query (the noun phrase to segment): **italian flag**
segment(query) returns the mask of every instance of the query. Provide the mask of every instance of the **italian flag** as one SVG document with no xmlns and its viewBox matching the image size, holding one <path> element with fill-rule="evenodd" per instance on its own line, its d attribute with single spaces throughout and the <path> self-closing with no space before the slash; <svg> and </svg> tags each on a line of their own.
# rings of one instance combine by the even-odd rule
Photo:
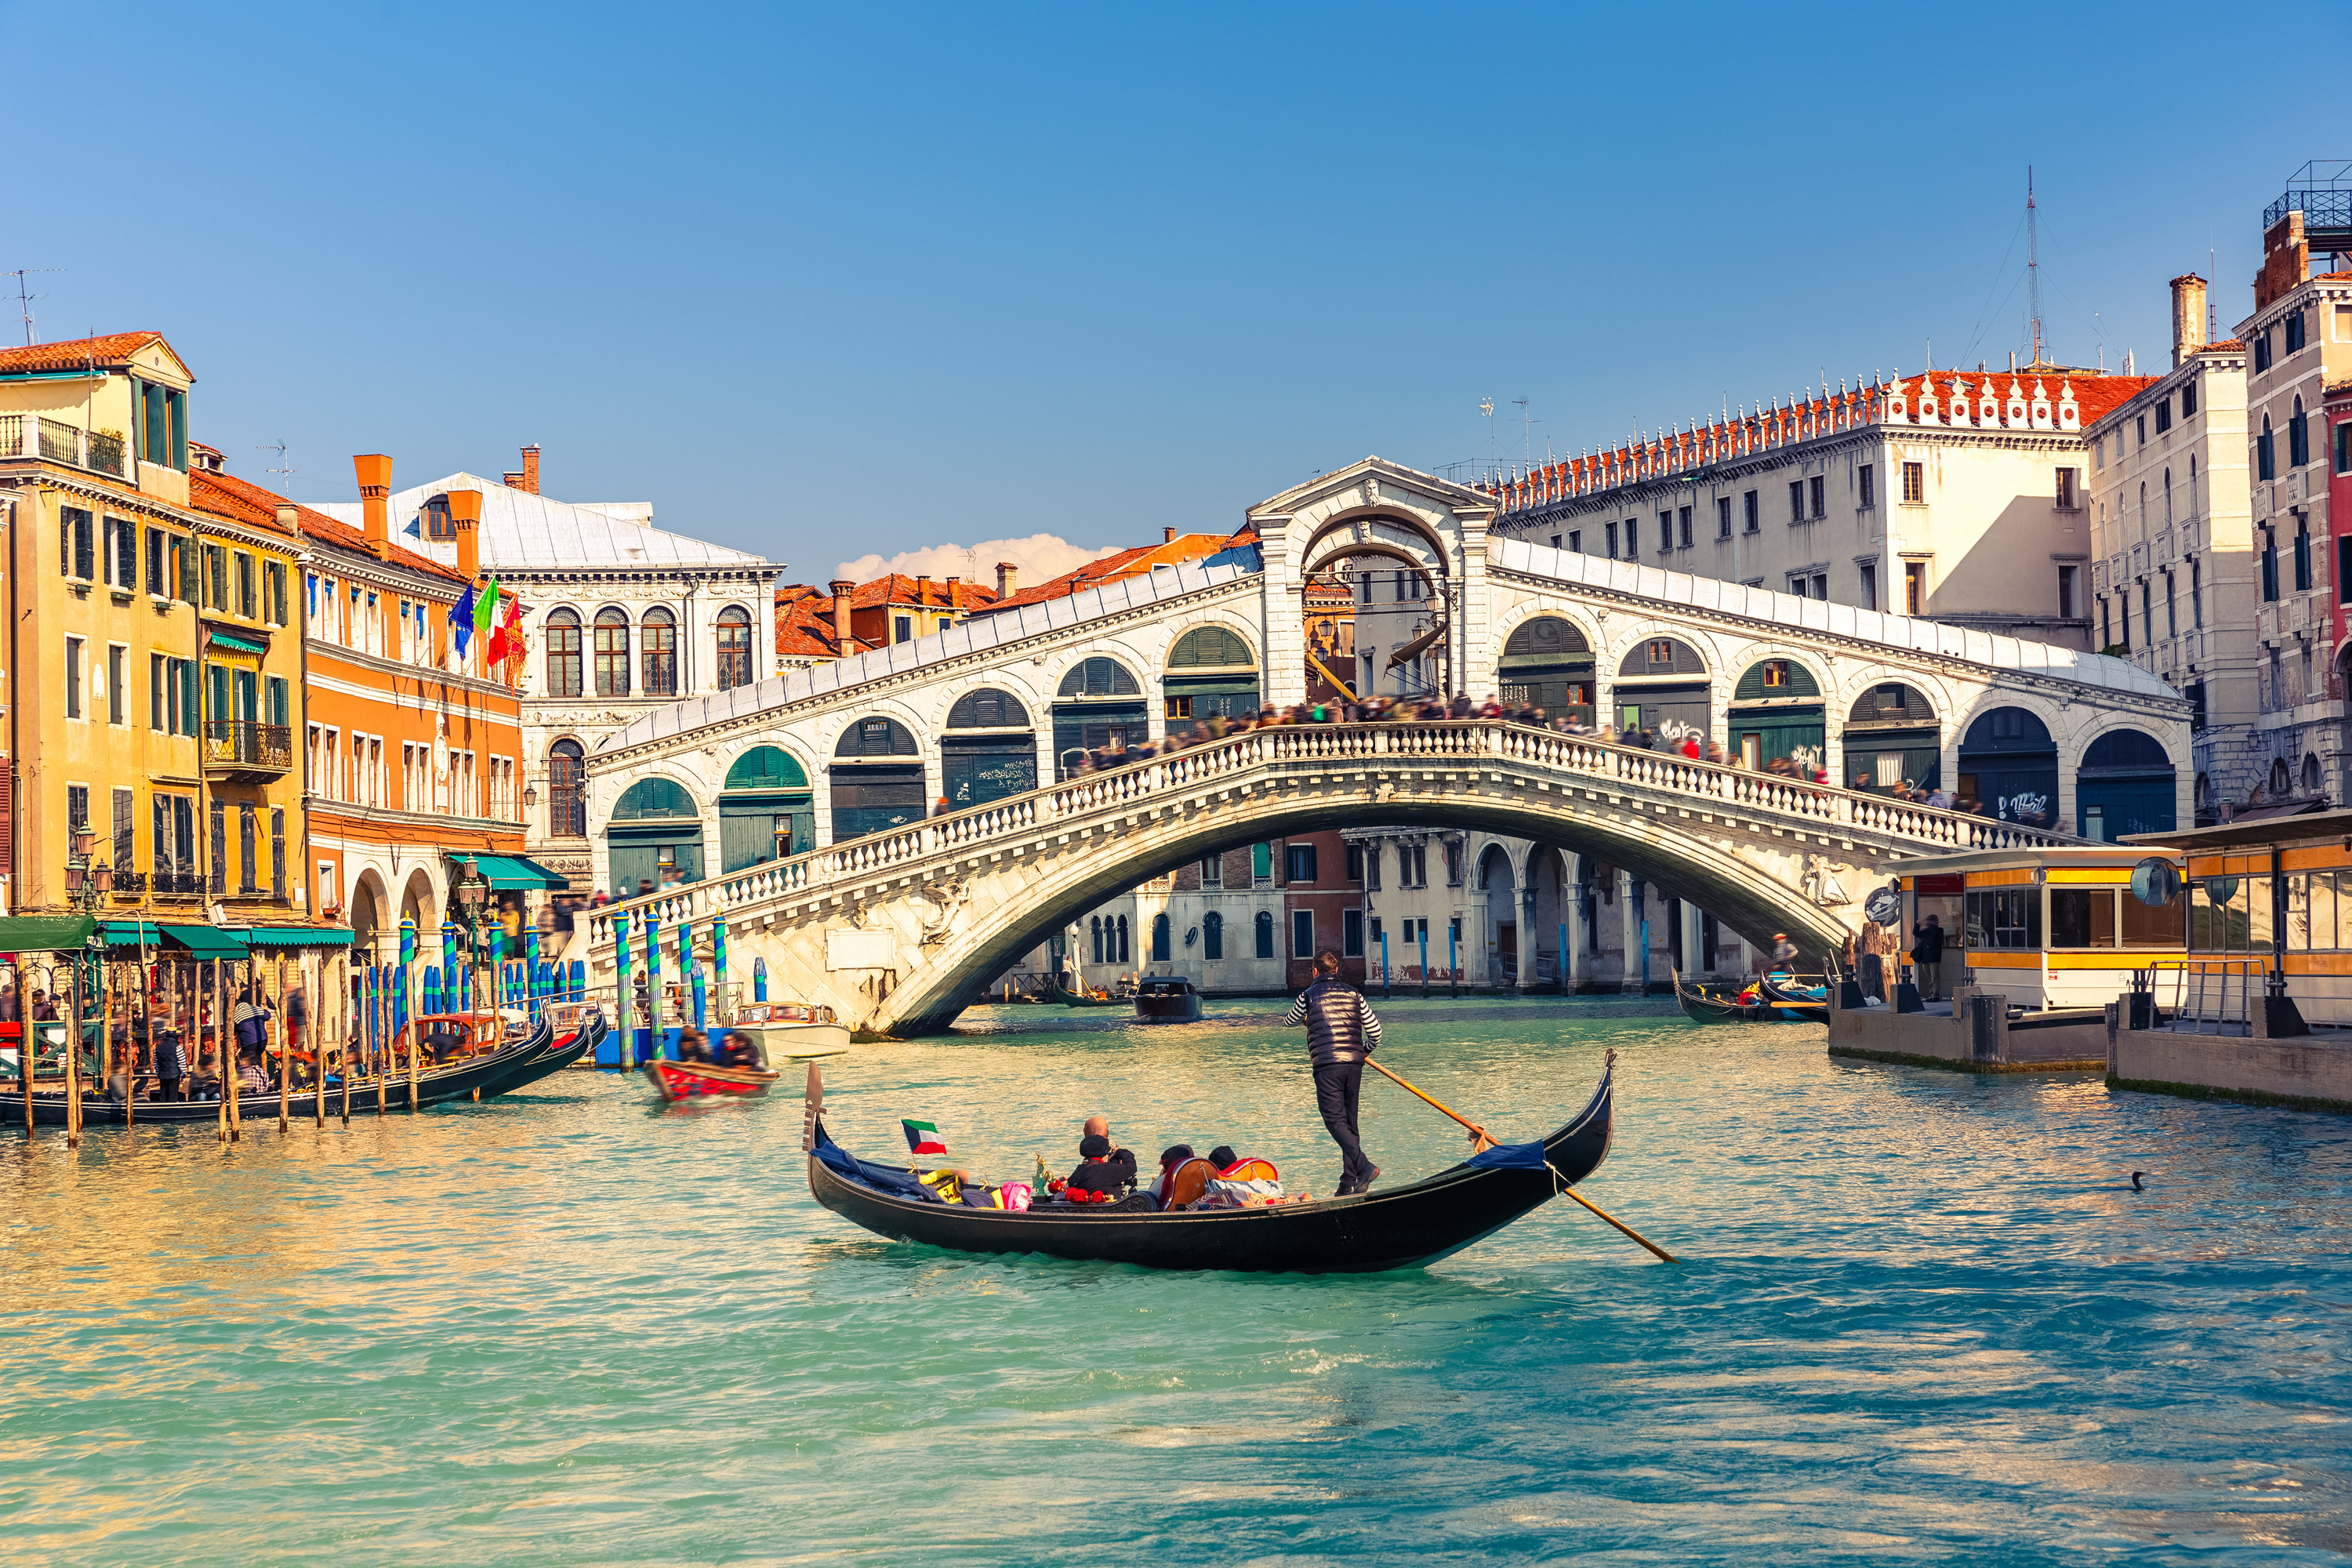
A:
<svg viewBox="0 0 2352 1568">
<path fill-rule="evenodd" d="M 918 1155 L 946 1154 L 947 1145 L 936 1124 L 927 1121 L 902 1119 L 902 1128 L 912 1153 Z"/>
</svg>

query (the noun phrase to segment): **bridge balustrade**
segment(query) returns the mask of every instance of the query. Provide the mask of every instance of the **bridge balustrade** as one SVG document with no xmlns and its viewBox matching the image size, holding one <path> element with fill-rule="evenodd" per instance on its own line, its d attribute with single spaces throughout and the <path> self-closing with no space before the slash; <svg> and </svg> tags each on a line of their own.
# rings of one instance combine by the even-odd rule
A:
<svg viewBox="0 0 2352 1568">
<path fill-rule="evenodd" d="M 1039 829 L 1116 814 L 1256 770 L 1305 771 L 1347 763 L 1503 762 L 1705 801 L 1821 827 L 1832 827 L 1907 842 L 1925 854 L 2083 843 L 2074 837 L 1864 793 L 1497 721 L 1270 726 L 1047 786 L 1018 796 L 608 906 L 589 913 L 591 944 L 609 947 L 616 917 L 627 916 L 635 931 L 649 918 L 667 927 L 684 920 L 699 922 L 742 907 L 817 895 L 831 887 L 955 852 L 1033 837 Z"/>
</svg>

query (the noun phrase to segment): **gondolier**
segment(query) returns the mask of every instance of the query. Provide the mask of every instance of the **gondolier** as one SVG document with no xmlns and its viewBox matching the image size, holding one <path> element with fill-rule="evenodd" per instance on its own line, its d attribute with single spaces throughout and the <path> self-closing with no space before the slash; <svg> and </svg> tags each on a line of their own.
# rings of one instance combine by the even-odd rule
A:
<svg viewBox="0 0 2352 1568">
<path fill-rule="evenodd" d="M 1304 1025 L 1307 1030 L 1318 1108 L 1327 1127 L 1343 1154 L 1343 1173 L 1336 1194 L 1342 1196 L 1364 1191 L 1381 1173 L 1360 1149 L 1358 1106 L 1364 1061 L 1379 1045 L 1381 1024 L 1362 995 L 1341 978 L 1341 959 L 1337 951 L 1326 948 L 1315 956 L 1315 980 L 1297 996 L 1285 1026 Z"/>
</svg>

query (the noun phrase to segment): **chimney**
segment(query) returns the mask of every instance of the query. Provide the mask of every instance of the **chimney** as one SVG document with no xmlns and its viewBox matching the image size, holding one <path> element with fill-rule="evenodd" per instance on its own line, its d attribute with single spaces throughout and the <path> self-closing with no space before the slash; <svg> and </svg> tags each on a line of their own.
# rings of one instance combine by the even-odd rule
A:
<svg viewBox="0 0 2352 1568">
<path fill-rule="evenodd" d="M 915 601 L 918 605 L 928 605 L 930 600 L 930 577 L 927 574 L 916 574 L 915 579 Z"/>
<path fill-rule="evenodd" d="M 281 503 L 276 509 L 276 520 L 280 529 L 291 535 L 299 535 L 299 510 L 293 503 Z"/>
<path fill-rule="evenodd" d="M 390 546 L 387 509 L 393 459 L 387 455 L 358 455 L 353 459 L 359 489 L 362 500 L 366 546 L 371 554 L 382 559 Z"/>
<path fill-rule="evenodd" d="M 533 495 L 539 494 L 541 487 L 540 475 L 541 447 L 534 443 L 521 447 L 522 468 L 520 489 Z"/>
<path fill-rule="evenodd" d="M 995 566 L 997 586 L 996 593 L 999 600 L 1013 596 L 1016 593 L 1017 567 L 1012 563 L 999 562 Z"/>
<path fill-rule="evenodd" d="M 456 490 L 447 493 L 450 518 L 457 546 L 457 569 L 469 583 L 479 574 L 479 521 L 483 498 L 478 490 Z"/>
<path fill-rule="evenodd" d="M 507 470 L 502 472 L 501 478 L 504 488 L 522 489 L 524 476 L 520 470 Z"/>
<path fill-rule="evenodd" d="M 2173 321 L 2173 365 L 2177 367 L 2207 343 L 2207 281 L 2192 272 L 2171 279 Z"/>
<path fill-rule="evenodd" d="M 1172 542 L 1176 535 L 1176 531 L 1171 527 L 1163 527 L 1163 543 Z"/>
<path fill-rule="evenodd" d="M 847 657 L 851 651 L 851 617 L 850 596 L 856 585 L 849 580 L 836 579 L 829 583 L 833 604 L 832 612 L 838 655 Z"/>
<path fill-rule="evenodd" d="M 951 575 L 945 579 L 945 589 L 946 602 L 950 608 L 957 605 L 957 592 L 960 583 L 960 577 Z"/>
</svg>

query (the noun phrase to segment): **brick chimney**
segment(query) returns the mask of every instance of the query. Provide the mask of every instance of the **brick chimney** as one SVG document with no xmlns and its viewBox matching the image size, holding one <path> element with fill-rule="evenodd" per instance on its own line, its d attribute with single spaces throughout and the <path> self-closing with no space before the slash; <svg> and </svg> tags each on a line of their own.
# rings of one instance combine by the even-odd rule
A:
<svg viewBox="0 0 2352 1568">
<path fill-rule="evenodd" d="M 388 501 L 393 459 L 387 455 L 356 455 L 352 460 L 363 507 L 363 526 L 367 550 L 377 558 L 383 557 L 389 549 Z"/>
<path fill-rule="evenodd" d="M 2171 280 L 2173 327 L 2173 365 L 2177 368 L 2207 343 L 2207 304 L 2208 286 L 2206 280 L 2194 273 L 2180 275 Z"/>
<path fill-rule="evenodd" d="M 1001 562 L 995 564 L 997 595 L 1000 600 L 1013 596 L 1016 591 L 1017 569 L 1013 563 Z"/>
<path fill-rule="evenodd" d="M 851 650 L 851 616 L 850 596 L 856 584 L 845 579 L 835 579 L 828 584 L 833 602 L 832 614 L 838 655 L 847 657 Z"/>
<path fill-rule="evenodd" d="M 1176 535 L 1176 531 L 1171 527 L 1163 527 L 1163 543 L 1172 542 Z"/>
<path fill-rule="evenodd" d="M 915 603 L 919 605 L 928 605 L 930 601 L 930 577 L 927 574 L 916 574 L 915 579 Z"/>
<path fill-rule="evenodd" d="M 2305 216 L 2300 210 L 2288 212 L 2263 235 L 2264 261 L 2255 279 L 2255 309 L 2259 311 L 2309 279 L 2309 249 L 2305 232 Z"/>
<path fill-rule="evenodd" d="M 470 582 L 479 574 L 479 522 L 483 498 L 478 490 L 455 490 L 447 494 L 450 520 L 456 541 L 457 571 Z"/>
<path fill-rule="evenodd" d="M 279 527 L 290 535 L 299 535 L 299 508 L 291 503 L 281 503 L 275 509 L 276 520 Z"/>
<path fill-rule="evenodd" d="M 540 447 L 535 444 L 520 447 L 523 466 L 520 470 L 508 470 L 502 473 L 502 481 L 505 487 L 533 494 L 540 493 Z"/>
</svg>

